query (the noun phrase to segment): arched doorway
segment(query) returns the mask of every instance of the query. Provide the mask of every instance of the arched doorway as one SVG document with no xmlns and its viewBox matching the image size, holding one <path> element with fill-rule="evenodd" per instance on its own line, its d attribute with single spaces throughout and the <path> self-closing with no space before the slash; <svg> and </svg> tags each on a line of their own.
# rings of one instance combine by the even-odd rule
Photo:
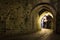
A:
<svg viewBox="0 0 60 40">
<path fill-rule="evenodd" d="M 42 12 L 42 14 L 40 16 L 39 23 L 40 21 L 41 28 L 52 29 L 53 27 L 53 17 L 52 13 L 48 11 L 46 11 Z"/>
<path fill-rule="evenodd" d="M 56 28 L 56 12 L 55 8 L 51 5 L 47 3 L 41 3 L 39 4 L 34 7 L 33 8 L 31 11 L 31 18 L 33 26 L 31 27 L 35 27 L 35 31 L 37 28 L 37 30 L 42 29 L 41 25 L 42 27 L 41 22 L 42 18 L 44 18 L 45 15 L 48 15 L 50 16 L 52 21 L 50 22 L 52 22 L 51 27 L 52 25 L 51 30 L 52 28 L 55 32 Z M 45 17 L 47 18 L 49 16 Z M 41 17 L 41 16 L 42 16 L 43 17 Z M 50 24 L 49 23 L 49 25 L 50 25 Z"/>
</svg>

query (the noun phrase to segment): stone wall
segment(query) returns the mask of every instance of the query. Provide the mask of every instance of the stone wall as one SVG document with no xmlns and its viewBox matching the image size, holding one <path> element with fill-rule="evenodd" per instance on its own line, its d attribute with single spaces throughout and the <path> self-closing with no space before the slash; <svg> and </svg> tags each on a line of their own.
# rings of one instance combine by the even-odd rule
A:
<svg viewBox="0 0 60 40">
<path fill-rule="evenodd" d="M 0 33 L 3 32 L 1 33 L 5 32 L 9 34 L 10 33 L 25 33 L 29 32 L 27 33 L 35 31 L 36 29 L 34 31 L 34 27 L 32 26 L 33 22 L 32 24 L 31 13 L 30 12 L 32 8 L 35 4 L 37 4 L 38 1 L 36 0 L 0 0 Z"/>
<path fill-rule="evenodd" d="M 60 34 L 60 0 L 56 1 L 58 2 L 57 5 L 57 12 L 56 17 L 57 15 L 56 20 L 57 18 L 56 23 L 56 32 Z"/>
<path fill-rule="evenodd" d="M 39 3 L 44 2 L 50 3 L 49 2 L 49 0 L 45 1 L 41 0 L 0 0 L 0 32 L 3 32 L 1 33 L 5 32 L 9 34 L 10 33 L 28 33 L 32 32 L 37 31 L 37 27 L 34 27 L 33 23 L 35 23 L 33 21 L 35 20 L 30 16 L 32 16 L 31 12 L 30 14 L 32 8 Z M 33 16 L 33 17 L 34 17 L 35 16 Z"/>
</svg>

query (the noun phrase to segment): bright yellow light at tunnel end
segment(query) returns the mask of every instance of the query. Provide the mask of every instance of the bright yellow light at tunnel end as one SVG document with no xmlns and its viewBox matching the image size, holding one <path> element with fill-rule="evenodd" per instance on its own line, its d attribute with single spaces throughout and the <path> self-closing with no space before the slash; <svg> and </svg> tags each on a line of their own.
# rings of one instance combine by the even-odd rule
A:
<svg viewBox="0 0 60 40">
<path fill-rule="evenodd" d="M 41 27 L 41 20 L 44 16 L 48 16 L 49 14 L 53 19 L 53 16 L 51 12 L 47 11 L 46 11 L 42 13 L 39 18 L 38 21 L 39 26 Z"/>
</svg>

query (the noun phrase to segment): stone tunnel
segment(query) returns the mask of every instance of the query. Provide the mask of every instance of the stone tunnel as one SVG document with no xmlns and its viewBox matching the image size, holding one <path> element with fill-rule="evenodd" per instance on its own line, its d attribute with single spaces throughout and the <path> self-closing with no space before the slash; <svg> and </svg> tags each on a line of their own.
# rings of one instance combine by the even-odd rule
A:
<svg viewBox="0 0 60 40">
<path fill-rule="evenodd" d="M 21 34 L 30 33 L 38 31 L 42 30 L 41 29 L 41 20 L 40 20 L 42 15 L 46 15 L 42 12 L 48 11 L 46 12 L 50 12 L 53 16 L 52 25 L 54 25 L 50 28 L 53 29 L 54 31 L 58 31 L 56 32 L 60 33 L 59 28 L 59 27 L 56 28 L 56 19 L 57 15 L 56 17 L 57 11 L 58 7 L 57 9 L 57 2 L 58 4 L 57 0 L 52 0 L 54 1 L 50 0 L 0 0 L 0 33 L 3 34 L 19 34 L 17 33 Z M 58 25 L 58 21 L 57 24 Z"/>
<path fill-rule="evenodd" d="M 52 26 L 53 24 L 52 29 L 55 30 L 56 30 L 56 26 L 55 28 L 56 24 L 56 13 L 55 9 L 51 7 L 52 6 L 46 3 L 44 3 L 40 4 L 42 3 L 38 4 L 38 6 L 34 9 L 33 10 L 31 13 L 33 14 L 34 18 L 34 22 L 35 26 L 33 27 L 40 27 L 41 30 L 41 20 L 44 15 L 47 14 L 47 13 L 42 13 L 46 11 L 48 11 L 52 13 L 49 15 L 53 15 Z M 50 13 L 48 13 L 48 14 L 49 14 Z M 33 17 L 32 16 L 32 18 L 33 18 Z"/>
</svg>

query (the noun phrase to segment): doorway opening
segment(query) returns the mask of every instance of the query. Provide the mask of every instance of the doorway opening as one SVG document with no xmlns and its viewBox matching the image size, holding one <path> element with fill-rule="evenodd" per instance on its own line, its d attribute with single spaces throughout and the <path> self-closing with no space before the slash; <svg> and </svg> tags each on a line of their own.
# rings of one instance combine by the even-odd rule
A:
<svg viewBox="0 0 60 40">
<path fill-rule="evenodd" d="M 42 28 L 49 29 L 53 29 L 53 17 L 52 13 L 48 11 L 44 11 L 43 13 L 42 11 L 42 15 L 41 13 L 39 20 L 41 29 Z"/>
<path fill-rule="evenodd" d="M 37 30 L 41 30 L 42 28 L 47 29 L 52 29 L 55 33 L 56 29 L 56 10 L 54 6 L 50 4 L 46 3 L 42 3 L 38 4 L 32 8 L 31 12 L 32 24 L 33 26 L 31 27 L 35 26 L 33 27 Z M 46 18 L 46 20 L 45 21 L 47 22 L 48 23 L 44 25 L 43 23 L 43 19 Z M 50 17 L 51 18 L 48 17 L 49 15 Z M 46 21 L 51 21 L 49 22 Z M 47 20 L 47 18 L 48 18 L 48 19 Z M 45 27 L 45 25 L 46 25 L 46 26 Z M 44 27 L 43 28 L 43 26 L 44 26 Z M 50 27 L 49 28 L 49 26 L 50 26 Z"/>
</svg>

